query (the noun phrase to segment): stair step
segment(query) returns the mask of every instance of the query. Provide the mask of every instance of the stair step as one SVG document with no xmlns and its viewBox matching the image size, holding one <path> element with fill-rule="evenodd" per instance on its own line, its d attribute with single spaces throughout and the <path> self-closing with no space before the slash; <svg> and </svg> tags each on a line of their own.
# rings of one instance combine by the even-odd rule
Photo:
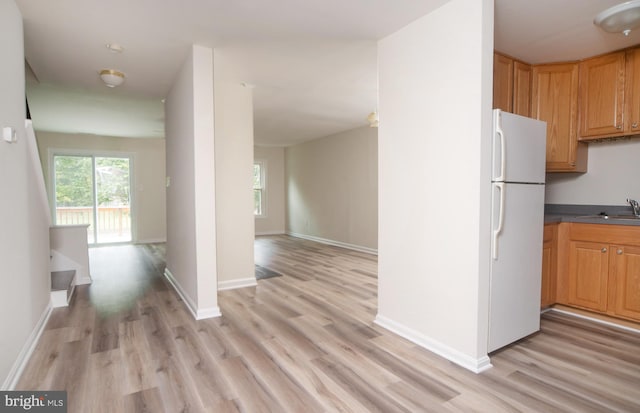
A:
<svg viewBox="0 0 640 413">
<path fill-rule="evenodd" d="M 75 275 L 76 270 L 68 270 L 66 271 L 57 271 L 51 272 L 51 291 L 64 291 L 68 290 L 72 282 Z"/>
</svg>

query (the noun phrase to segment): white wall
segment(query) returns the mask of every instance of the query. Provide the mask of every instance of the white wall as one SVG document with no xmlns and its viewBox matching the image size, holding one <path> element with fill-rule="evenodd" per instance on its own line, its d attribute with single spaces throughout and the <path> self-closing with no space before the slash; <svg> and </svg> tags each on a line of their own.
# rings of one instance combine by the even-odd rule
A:
<svg viewBox="0 0 640 413">
<path fill-rule="evenodd" d="M 640 137 L 629 140 L 597 143 L 588 143 L 588 172 L 584 174 L 547 174 L 546 196 L 545 204 L 564 204 L 627 205 L 626 198 L 640 199 Z"/>
<path fill-rule="evenodd" d="M 217 272 L 216 251 L 214 133 L 213 54 L 212 50 L 195 45 L 174 82 L 165 103 L 166 133 L 166 170 L 171 183 L 167 190 L 167 271 L 197 319 L 219 315 L 217 303 Z"/>
<path fill-rule="evenodd" d="M 254 146 L 254 161 L 258 161 L 262 162 L 265 172 L 265 198 L 263 201 L 265 208 L 263 212 L 263 216 L 255 217 L 255 231 L 256 235 L 282 234 L 285 233 L 285 190 L 284 155 L 285 151 L 284 147 L 266 147 Z"/>
<path fill-rule="evenodd" d="M 23 29 L 22 18 L 14 0 L 0 1 L 0 50 L 2 57 L 0 68 L 0 127 L 12 127 L 17 131 L 18 142 L 10 144 L 0 140 L 0 191 L 2 198 L 0 205 L 0 324 L 2 331 L 0 335 L 0 388 L 4 390 L 14 386 L 21 364 L 27 355 L 30 346 L 35 340 L 34 334 L 42 325 L 49 313 L 50 281 L 49 266 L 49 223 L 48 212 L 42 202 L 37 180 L 42 179 L 32 161 L 32 155 L 28 150 L 25 127 L 25 79 Z"/>
<path fill-rule="evenodd" d="M 49 268 L 51 272 L 62 271 L 75 270 L 76 274 L 74 284 L 78 285 L 85 284 L 91 284 L 92 280 L 90 274 L 90 266 L 87 235 L 87 225 L 77 225 L 51 226 L 49 232 L 49 237 L 51 252 L 51 256 Z"/>
<path fill-rule="evenodd" d="M 60 150 L 72 153 L 79 151 L 90 153 L 124 153 L 133 155 L 133 180 L 134 199 L 136 210 L 133 239 L 136 242 L 166 242 L 166 225 L 165 156 L 165 139 L 122 138 L 80 134 L 69 134 L 38 131 L 37 137 L 43 170 L 47 184 L 47 188 L 51 190 L 49 159 L 48 155 L 49 150 Z"/>
<path fill-rule="evenodd" d="M 490 366 L 487 351 L 489 262 L 489 172 L 491 123 L 493 28 L 493 0 L 452 0 L 433 12 L 380 41 L 378 46 L 379 78 L 379 310 L 377 322 L 473 371 L 480 371 Z"/>
<path fill-rule="evenodd" d="M 287 199 L 287 231 L 301 236 L 317 238 L 368 250 L 376 251 L 378 247 L 378 172 L 377 129 L 366 126 L 289 147 L 285 151 Z"/>
<path fill-rule="evenodd" d="M 241 79 L 236 78 L 233 64 L 224 53 L 217 50 L 213 52 L 215 57 L 214 83 L 215 87 L 215 149 L 216 185 L 216 218 L 218 261 L 218 288 L 223 289 L 255 285 L 254 247 L 255 227 L 253 209 L 253 110 L 252 89 L 241 85 Z"/>
</svg>

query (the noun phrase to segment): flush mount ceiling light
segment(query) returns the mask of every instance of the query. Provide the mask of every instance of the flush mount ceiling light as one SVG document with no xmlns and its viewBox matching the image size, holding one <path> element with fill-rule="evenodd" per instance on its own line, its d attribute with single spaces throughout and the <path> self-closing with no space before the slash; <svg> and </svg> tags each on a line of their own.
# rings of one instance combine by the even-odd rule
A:
<svg viewBox="0 0 640 413">
<path fill-rule="evenodd" d="M 599 13 L 594 20 L 594 24 L 602 28 L 604 31 L 612 33 L 622 33 L 627 37 L 633 28 L 634 29 L 640 26 L 640 0 L 632 0 L 614 6 Z"/>
<path fill-rule="evenodd" d="M 373 128 L 377 128 L 379 123 L 378 115 L 376 111 L 372 111 L 367 117 L 367 121 L 369 122 L 369 126 Z"/>
<path fill-rule="evenodd" d="M 110 69 L 103 69 L 100 73 L 100 77 L 107 87 L 113 88 L 120 85 L 124 82 L 125 77 L 124 73 L 116 70 Z"/>
</svg>

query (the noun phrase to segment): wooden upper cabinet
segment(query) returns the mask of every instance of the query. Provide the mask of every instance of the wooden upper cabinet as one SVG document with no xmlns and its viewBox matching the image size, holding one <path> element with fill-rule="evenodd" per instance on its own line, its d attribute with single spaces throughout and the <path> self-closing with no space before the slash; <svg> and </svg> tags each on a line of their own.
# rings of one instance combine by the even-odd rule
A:
<svg viewBox="0 0 640 413">
<path fill-rule="evenodd" d="M 530 117 L 531 78 L 531 65 L 522 62 L 496 52 L 494 58 L 493 107 L 504 111 Z"/>
<path fill-rule="evenodd" d="M 513 59 L 498 53 L 494 53 L 494 60 L 493 95 L 493 107 L 508 112 L 512 112 L 513 90 Z"/>
<path fill-rule="evenodd" d="M 587 138 L 624 135 L 624 124 L 625 74 L 625 52 L 621 51 L 585 60 L 580 63 L 580 133 L 581 139 Z"/>
<path fill-rule="evenodd" d="M 554 64 L 534 65 L 532 69 L 531 112 L 531 118 L 547 121 L 546 172 L 585 172 L 587 161 L 587 147 L 578 143 L 577 134 L 578 100 L 578 63 L 565 63 L 563 64 Z"/>
<path fill-rule="evenodd" d="M 625 130 L 632 134 L 636 134 L 640 133 L 640 48 L 636 48 L 627 51 L 626 55 L 625 92 L 626 111 L 625 112 Z"/>
<path fill-rule="evenodd" d="M 518 61 L 514 61 L 513 66 L 513 113 L 524 116 L 529 117 L 531 116 L 531 96 L 532 74 L 532 66 Z"/>
</svg>

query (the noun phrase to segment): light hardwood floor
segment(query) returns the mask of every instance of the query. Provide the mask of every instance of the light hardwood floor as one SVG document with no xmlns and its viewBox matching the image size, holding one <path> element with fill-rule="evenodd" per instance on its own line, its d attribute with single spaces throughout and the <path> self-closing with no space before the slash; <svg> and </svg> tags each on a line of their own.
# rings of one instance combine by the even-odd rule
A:
<svg viewBox="0 0 640 413">
<path fill-rule="evenodd" d="M 18 389 L 68 390 L 69 412 L 481 412 L 640 412 L 640 335 L 555 313 L 544 314 L 541 332 L 492 355 L 493 368 L 480 375 L 473 374 L 371 323 L 376 313 L 377 261 L 375 256 L 283 236 L 269 236 L 256 239 L 256 263 L 283 275 L 259 281 L 257 287 L 220 292 L 219 301 L 223 317 L 195 322 L 181 301 L 163 278 L 163 245 L 107 247 L 91 249 L 93 286 L 79 288 L 70 307 L 55 310 L 18 385 Z"/>
</svg>

